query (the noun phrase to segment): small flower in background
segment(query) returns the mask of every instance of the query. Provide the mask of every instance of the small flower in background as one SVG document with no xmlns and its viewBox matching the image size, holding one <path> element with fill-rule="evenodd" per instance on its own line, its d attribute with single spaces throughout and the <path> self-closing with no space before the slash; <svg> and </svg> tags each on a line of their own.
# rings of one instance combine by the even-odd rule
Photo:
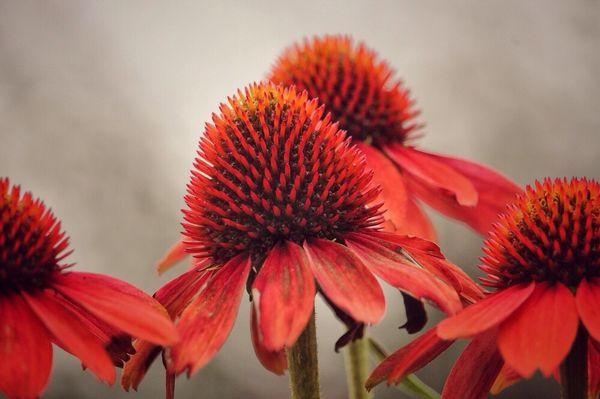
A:
<svg viewBox="0 0 600 399">
<path fill-rule="evenodd" d="M 374 180 L 381 188 L 390 230 L 414 235 L 435 241 L 435 232 L 431 223 L 415 200 L 420 199 L 447 216 L 464 222 L 480 233 L 486 233 L 496 216 L 521 188 L 491 169 L 470 161 L 424 151 L 415 147 L 414 143 L 421 135 L 421 125 L 414 121 L 418 114 L 408 90 L 403 88 L 400 81 L 394 80 L 394 71 L 371 50 L 362 43 L 355 44 L 349 36 L 324 36 L 293 45 L 282 54 L 269 75 L 269 79 L 276 83 L 296 86 L 321 102 L 364 153 L 368 164 L 375 172 Z"/>
<path fill-rule="evenodd" d="M 19 186 L 12 186 L 6 177 L 0 180 L 0 321 L 0 391 L 10 399 L 37 398 L 47 385 L 51 368 L 53 343 L 75 356 L 101 380 L 112 385 L 115 379 L 115 365 L 121 366 L 132 352 L 130 335 L 163 345 L 174 344 L 178 334 L 161 305 L 150 297 L 129 284 L 104 275 L 69 271 L 71 266 L 63 262 L 71 252 L 68 248 L 68 239 L 61 230 L 60 223 L 39 199 L 34 199 L 29 192 L 22 194 Z"/>
<path fill-rule="evenodd" d="M 442 397 L 447 398 L 484 398 L 490 390 L 493 394 L 522 378 L 530 378 L 537 369 L 547 376 L 556 375 L 566 391 L 584 389 L 580 394 L 585 397 L 586 380 L 589 397 L 596 398 L 600 391 L 600 263 L 600 186 L 596 181 L 575 178 L 570 181 L 565 179 L 547 180 L 530 188 L 503 214 L 493 228 L 485 244 L 482 270 L 488 275 L 481 281 L 496 291 L 444 321 L 392 355 L 375 369 L 367 384 L 370 388 L 385 380 L 394 383 L 430 362 L 458 338 L 473 338 L 455 364 L 446 382 Z M 569 368 L 579 360 L 575 373 Z"/>
<path fill-rule="evenodd" d="M 380 190 L 371 183 L 372 172 L 366 168 L 364 157 L 323 110 L 307 93 L 269 83 L 251 85 L 223 104 L 206 127 L 188 187 L 184 225 L 187 250 L 195 255 L 195 263 L 189 271 L 166 284 L 154 295 L 177 321 L 181 341 L 164 353 L 169 373 L 178 374 L 187 371 L 189 376 L 208 363 L 223 344 L 233 325 L 244 288 L 248 290 L 253 303 L 251 317 L 252 340 L 259 360 L 271 371 L 281 374 L 286 367 L 282 349 L 293 345 L 306 326 L 313 312 L 314 297 L 318 290 L 338 311 L 358 323 L 375 324 L 382 318 L 385 306 L 383 294 L 375 275 L 418 299 L 427 299 L 450 315 L 461 309 L 461 302 L 455 289 L 469 279 L 457 268 L 448 266 L 436 245 L 422 239 L 381 232 L 378 227 L 382 221 L 379 205 L 373 205 Z M 153 359 L 160 354 L 161 347 L 137 341 L 138 353 L 126 364 L 122 383 L 125 388 L 136 388 Z"/>
</svg>

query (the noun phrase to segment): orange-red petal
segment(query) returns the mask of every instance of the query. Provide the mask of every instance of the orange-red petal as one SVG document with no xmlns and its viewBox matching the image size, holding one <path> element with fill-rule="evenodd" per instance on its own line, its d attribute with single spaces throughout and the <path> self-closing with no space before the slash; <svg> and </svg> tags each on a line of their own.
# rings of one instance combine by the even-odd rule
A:
<svg viewBox="0 0 600 399">
<path fill-rule="evenodd" d="M 320 239 L 315 239 L 304 244 L 312 271 L 324 294 L 338 307 L 350 315 L 357 321 L 372 324 L 376 323 L 382 318 L 385 308 L 385 300 L 381 287 L 373 275 L 348 247 L 332 241 Z"/>
<path fill-rule="evenodd" d="M 353 233 L 345 237 L 348 248 L 373 272 L 391 285 L 408 293 L 415 298 L 428 300 L 448 314 L 454 314 L 462 308 L 460 300 L 455 290 L 451 287 L 426 270 L 420 268 L 401 254 L 392 250 L 365 234 Z"/>
<path fill-rule="evenodd" d="M 484 399 L 488 397 L 488 393 L 502 368 L 504 362 L 496 347 L 496 338 L 495 331 L 490 331 L 474 338 L 465 349 L 454 365 L 447 379 L 442 392 L 442 399 Z"/>
<path fill-rule="evenodd" d="M 578 288 L 577 287 L 576 298 L 577 308 L 582 321 L 590 335 L 597 341 L 600 341 L 600 278 L 596 278 L 589 280 L 582 280 Z"/>
<path fill-rule="evenodd" d="M 47 385 L 52 363 L 52 349 L 47 330 L 25 302 L 21 296 L 15 295 L 0 298 L 0 318 L 2 325 L 0 329 L 0 392 L 4 394 L 10 399 L 33 399 L 38 397 Z"/>
<path fill-rule="evenodd" d="M 437 329 L 438 334 L 441 338 L 448 339 L 454 339 L 471 337 L 490 329 L 496 326 L 513 314 L 532 293 L 535 287 L 535 283 L 516 285 L 492 294 L 476 303 L 468 306 L 459 313 L 440 322 Z"/>
<path fill-rule="evenodd" d="M 406 225 L 407 213 L 407 193 L 403 177 L 396 166 L 383 154 L 377 149 L 365 143 L 355 141 L 354 144 L 364 153 L 367 165 L 373 170 L 373 183 L 380 186 L 381 192 L 379 200 L 383 200 L 384 204 L 382 210 L 385 210 L 384 217 L 386 221 L 391 222 L 389 230 L 394 231 L 401 229 Z"/>
<path fill-rule="evenodd" d="M 514 200 L 516 195 L 523 191 L 519 186 L 506 177 L 490 168 L 474 162 L 459 158 L 426 152 L 432 158 L 452 168 L 470 180 L 478 194 L 477 206 L 471 207 L 464 207 L 454 201 L 446 201 L 438 195 L 430 195 L 426 200 L 430 205 L 452 218 L 460 220 L 466 223 L 478 232 L 484 234 L 489 231 L 492 224 L 505 209 L 506 205 Z"/>
<path fill-rule="evenodd" d="M 254 303 L 258 312 L 259 331 L 262 345 L 270 351 L 277 351 L 293 345 L 304 329 L 311 316 L 316 292 L 314 280 L 304 249 L 295 243 L 285 241 L 272 248 L 267 256 L 254 281 L 252 288 Z"/>
<path fill-rule="evenodd" d="M 502 368 L 490 390 L 490 394 L 496 395 L 508 387 L 519 381 L 522 377 L 513 369 L 509 365 L 505 363 Z"/>
<path fill-rule="evenodd" d="M 35 295 L 23 294 L 24 298 L 37 316 L 43 323 L 52 335 L 60 342 L 60 346 L 81 360 L 82 364 L 95 374 L 100 380 L 109 384 L 113 384 L 116 376 L 115 369 L 111 359 L 105 350 L 102 342 L 88 330 L 87 326 L 83 323 L 76 313 L 70 311 L 63 303 L 64 299 L 60 298 L 54 290 L 45 290 Z"/>
<path fill-rule="evenodd" d="M 251 306 L 251 315 L 250 319 L 251 325 L 251 339 L 255 353 L 261 364 L 268 370 L 277 375 L 283 375 L 287 367 L 287 362 L 285 350 L 279 350 L 273 351 L 268 349 L 262 344 L 259 336 L 257 316 L 255 306 Z"/>
<path fill-rule="evenodd" d="M 550 376 L 566 356 L 575 338 L 579 322 L 575 300 L 569 289 L 565 286 L 559 283 L 552 285 L 545 283 L 537 283 L 535 289 L 528 299 L 508 318 L 500 325 L 498 336 L 498 346 L 506 362 L 519 374 L 525 378 L 529 378 L 534 373 L 536 369 L 540 369 L 544 375 Z"/>
<path fill-rule="evenodd" d="M 387 155 L 399 165 L 401 169 L 407 173 L 411 180 L 415 180 L 426 186 L 429 190 L 434 190 L 440 193 L 452 196 L 459 205 L 474 207 L 478 201 L 478 193 L 471 180 L 450 166 L 427 153 L 410 147 L 406 147 L 402 145 L 393 144 L 385 147 L 384 150 Z"/>
<path fill-rule="evenodd" d="M 178 374 L 186 370 L 190 376 L 209 362 L 224 343 L 232 328 L 237 314 L 243 291 L 250 269 L 250 259 L 243 255 L 238 255 L 222 266 L 206 284 L 204 289 L 186 308 L 181 315 L 177 328 L 181 337 L 179 342 L 171 348 L 168 368 L 171 373 Z"/>
<path fill-rule="evenodd" d="M 104 275 L 80 272 L 62 273 L 55 283 L 54 287 L 74 302 L 80 305 L 99 318 L 135 337 L 163 345 L 170 345 L 177 341 L 177 333 L 173 324 L 164 308 L 150 296 L 131 285 L 120 280 Z"/>
<path fill-rule="evenodd" d="M 446 341 L 439 338 L 436 333 L 434 327 L 421 335 L 410 343 L 389 356 L 376 367 L 366 381 L 366 385 L 367 389 L 371 389 L 380 383 L 387 380 L 388 384 L 399 383 L 406 376 L 420 369 L 433 360 L 448 348 L 455 341 Z"/>
<path fill-rule="evenodd" d="M 188 255 L 185 249 L 185 245 L 182 238 L 170 247 L 169 249 L 157 263 L 156 267 L 157 273 L 161 274 L 165 272 Z"/>
</svg>

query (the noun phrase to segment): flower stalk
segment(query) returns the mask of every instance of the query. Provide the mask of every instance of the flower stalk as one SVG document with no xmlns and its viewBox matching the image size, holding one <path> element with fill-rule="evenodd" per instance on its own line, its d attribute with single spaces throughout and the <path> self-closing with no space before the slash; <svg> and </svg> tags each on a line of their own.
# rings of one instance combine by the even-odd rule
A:
<svg viewBox="0 0 600 399">
<path fill-rule="evenodd" d="M 373 397 L 371 396 L 364 386 L 369 373 L 368 366 L 368 359 L 369 343 L 368 338 L 364 337 L 350 342 L 344 349 L 344 353 L 347 381 L 349 399 L 369 399 Z"/>
<path fill-rule="evenodd" d="M 286 350 L 290 381 L 291 399 L 320 399 L 320 392 L 318 368 L 317 343 L 315 319 L 314 309 L 309 322 L 300 336 L 294 345 Z"/>
<path fill-rule="evenodd" d="M 562 399 L 586 399 L 588 387 L 588 366 L 587 362 L 588 354 L 588 332 L 584 326 L 580 324 L 576 338 L 569 353 L 563 362 L 560 367 L 560 376 L 562 391 Z"/>
</svg>

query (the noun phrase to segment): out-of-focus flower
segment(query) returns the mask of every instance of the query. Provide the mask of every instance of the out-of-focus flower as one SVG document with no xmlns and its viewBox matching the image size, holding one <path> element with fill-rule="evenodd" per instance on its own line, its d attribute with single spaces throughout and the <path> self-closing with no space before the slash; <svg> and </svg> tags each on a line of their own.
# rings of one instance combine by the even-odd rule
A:
<svg viewBox="0 0 600 399">
<path fill-rule="evenodd" d="M 385 380 L 389 383 L 397 382 L 404 376 L 422 367 L 446 349 L 457 338 L 469 338 L 473 339 L 454 366 L 446 382 L 443 393 L 443 398 L 484 398 L 490 390 L 495 393 L 521 378 L 529 378 L 538 369 L 546 376 L 555 373 L 574 345 L 583 339 L 583 348 L 587 349 L 590 397 L 595 397 L 600 391 L 600 313 L 597 308 L 600 301 L 600 186 L 596 181 L 576 178 L 569 181 L 565 179 L 546 180 L 531 187 L 499 218 L 486 242 L 481 269 L 488 275 L 481 281 L 497 290 L 481 300 L 442 322 L 410 344 L 393 354 L 375 369 L 368 382 L 369 388 Z"/>
<path fill-rule="evenodd" d="M 435 241 L 435 232 L 431 223 L 418 204 L 418 198 L 449 217 L 462 221 L 480 233 L 487 233 L 493 220 L 521 188 L 493 170 L 471 161 L 425 151 L 415 146 L 416 139 L 421 135 L 421 125 L 415 120 L 419 113 L 415 108 L 408 90 L 404 89 L 400 81 L 393 79 L 394 72 L 387 63 L 378 59 L 377 54 L 362 43 L 355 44 L 349 36 L 326 36 L 306 40 L 285 50 L 272 69 L 269 79 L 279 84 L 294 85 L 318 99 L 365 154 L 368 164 L 375 172 L 374 180 L 382 187 L 382 195 L 387 211 L 384 216 L 391 225 L 387 228 Z"/>
<path fill-rule="evenodd" d="M 181 342 L 164 352 L 169 372 L 175 374 L 185 371 L 192 374 L 208 363 L 225 341 L 233 325 L 245 286 L 253 303 L 251 318 L 252 336 L 257 356 L 268 369 L 281 374 L 286 366 L 281 350 L 293 345 L 305 327 L 313 311 L 315 293 L 319 291 L 340 313 L 359 324 L 375 324 L 384 316 L 384 296 L 375 275 L 418 299 L 431 301 L 448 314 L 453 314 L 462 308 L 456 289 L 467 279 L 461 271 L 446 262 L 435 244 L 419 238 L 396 235 L 379 231 L 381 220 L 379 205 L 373 205 L 380 190 L 371 183 L 372 172 L 366 168 L 364 157 L 323 110 L 307 93 L 269 83 L 251 85 L 223 104 L 206 127 L 188 187 L 184 225 L 187 250 L 195 255 L 196 264 L 188 272 L 166 284 L 155 296 L 177 321 Z M 140 350 L 125 367 L 123 387 L 137 387 L 152 359 L 160 353 L 160 348 L 140 341 L 135 346 Z"/>
<path fill-rule="evenodd" d="M 112 384 L 115 378 L 115 365 L 122 365 L 132 351 L 130 335 L 163 345 L 174 344 L 177 338 L 177 332 L 162 306 L 150 297 L 129 284 L 104 275 L 71 271 L 64 261 L 69 254 L 68 240 L 52 212 L 38 199 L 34 199 L 29 192 L 22 194 L 19 186 L 12 186 L 7 178 L 1 178 L 0 186 L 0 391 L 9 398 L 30 399 L 38 397 L 47 384 L 51 368 L 53 343 L 75 356 L 102 381 Z"/>
</svg>

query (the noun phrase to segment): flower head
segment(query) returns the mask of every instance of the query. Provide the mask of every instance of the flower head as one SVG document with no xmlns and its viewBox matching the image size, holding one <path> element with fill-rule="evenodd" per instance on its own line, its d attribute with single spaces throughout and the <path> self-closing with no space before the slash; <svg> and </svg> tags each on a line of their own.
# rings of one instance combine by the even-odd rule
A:
<svg viewBox="0 0 600 399">
<path fill-rule="evenodd" d="M 416 298 L 429 300 L 451 315 L 462 307 L 454 284 L 464 278 L 460 271 L 445 261 L 436 245 L 421 239 L 379 232 L 381 219 L 376 200 L 379 189 L 371 183 L 372 173 L 366 168 L 363 156 L 318 104 L 304 92 L 270 83 L 250 85 L 223 104 L 206 127 L 186 197 L 188 208 L 184 211 L 185 249 L 196 256 L 196 264 L 192 270 L 165 285 L 156 295 L 177 322 L 182 341 L 165 352 L 170 374 L 193 373 L 210 361 L 226 339 L 233 324 L 244 288 L 248 287 L 252 304 L 251 323 L 253 343 L 260 361 L 270 370 L 281 373 L 285 364 L 282 358 L 284 348 L 292 346 L 305 327 L 311 315 L 318 283 L 320 291 L 339 314 L 361 326 L 379 322 L 384 310 L 384 297 L 375 275 Z M 123 385 L 127 388 L 137 386 L 156 351 L 148 345 L 125 366 Z M 416 259 L 420 266 L 408 259 Z"/>
<path fill-rule="evenodd" d="M 374 371 L 369 383 L 372 386 L 387 378 L 389 382 L 397 381 L 408 373 L 422 367 L 448 347 L 452 340 L 459 338 L 474 338 L 454 366 L 445 386 L 443 397 L 480 397 L 490 391 L 496 392 L 521 378 L 529 378 L 538 368 L 546 376 L 553 374 L 568 355 L 573 345 L 583 346 L 588 355 L 590 396 L 595 397 L 600 391 L 600 368 L 597 361 L 600 355 L 600 313 L 596 310 L 600 299 L 600 185 L 594 180 L 572 178 L 570 182 L 566 179 L 547 179 L 528 188 L 499 218 L 485 244 L 482 270 L 487 273 L 482 282 L 496 290 L 457 314 L 443 321 L 435 328 L 391 356 Z"/>
<path fill-rule="evenodd" d="M 311 96 L 319 99 L 333 115 L 334 120 L 354 138 L 362 141 L 367 140 L 378 146 L 393 142 L 405 143 L 420 126 L 412 120 L 420 113 L 413 107 L 414 101 L 410 99 L 409 91 L 403 88 L 401 82 L 393 78 L 394 72 L 385 61 L 380 60 L 377 54 L 363 43 L 356 43 L 348 36 L 326 36 L 322 38 L 318 37 L 290 47 L 280 56 L 269 77 L 273 81 L 286 85 L 296 85 L 299 89 L 308 91 Z"/>
<path fill-rule="evenodd" d="M 114 364 L 121 365 L 131 352 L 130 335 L 141 337 L 162 344 L 175 343 L 176 332 L 159 304 L 132 286 L 110 277 L 88 273 L 70 272 L 64 260 L 69 253 L 68 240 L 57 219 L 43 203 L 28 192 L 22 194 L 19 186 L 11 186 L 8 179 L 0 178 L 0 317 L 2 324 L 0 331 L 0 391 L 12 399 L 37 397 L 46 385 L 51 368 L 52 342 L 78 357 L 100 380 L 111 383 L 115 380 Z"/>
<path fill-rule="evenodd" d="M 506 178 L 490 169 L 473 162 L 423 151 L 413 147 L 422 125 L 415 121 L 418 113 L 408 91 L 394 75 L 394 71 L 363 43 L 355 43 L 349 36 L 325 36 L 305 40 L 286 49 L 274 65 L 268 77 L 274 82 L 286 85 L 295 85 L 300 89 L 307 90 L 310 97 L 317 98 L 349 134 L 366 156 L 367 162 L 375 172 L 374 180 L 381 186 L 389 229 L 434 240 L 435 235 L 432 225 L 414 200 L 419 199 L 447 215 L 466 223 L 479 232 L 486 233 L 495 217 L 520 189 Z"/>
</svg>

